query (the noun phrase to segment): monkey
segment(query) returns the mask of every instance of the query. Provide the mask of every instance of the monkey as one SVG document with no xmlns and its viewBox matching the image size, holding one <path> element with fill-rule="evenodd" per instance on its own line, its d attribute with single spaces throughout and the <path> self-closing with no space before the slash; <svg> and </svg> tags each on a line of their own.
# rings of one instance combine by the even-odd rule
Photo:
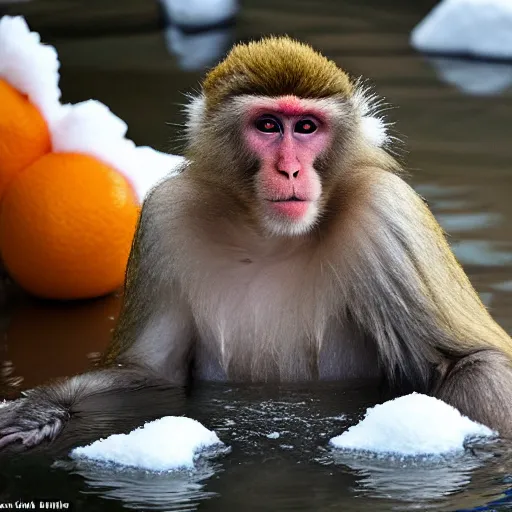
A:
<svg viewBox="0 0 512 512">
<path fill-rule="evenodd" d="M 206 74 L 199 94 L 191 99 L 187 107 L 185 163 L 179 172 L 158 184 L 144 201 L 127 267 L 122 311 L 113 337 L 98 369 L 32 390 L 0 410 L 0 448 L 13 444 L 29 447 L 56 438 L 83 400 L 106 392 L 144 388 L 164 382 L 183 388 L 197 381 L 259 382 L 342 381 L 352 378 L 378 379 L 399 395 L 412 390 L 440 398 L 470 418 L 491 427 L 504 436 L 512 435 L 512 344 L 509 336 L 489 314 L 450 248 L 445 234 L 425 202 L 405 180 L 403 168 L 390 151 L 385 122 L 375 112 L 375 100 L 359 81 L 309 45 L 284 36 L 235 45 L 224 60 Z"/>
</svg>

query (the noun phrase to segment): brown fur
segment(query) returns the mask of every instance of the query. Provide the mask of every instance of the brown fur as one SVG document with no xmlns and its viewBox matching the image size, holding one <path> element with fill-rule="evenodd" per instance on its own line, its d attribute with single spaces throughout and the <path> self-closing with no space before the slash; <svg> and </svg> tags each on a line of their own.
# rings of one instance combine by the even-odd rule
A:
<svg viewBox="0 0 512 512">
<path fill-rule="evenodd" d="M 27 445 L 55 436 L 80 399 L 112 389 L 129 389 L 166 381 L 182 386 L 189 378 L 244 381 L 285 381 L 382 377 L 398 394 L 417 391 L 440 397 L 471 418 L 491 426 L 507 437 L 512 435 L 512 345 L 510 337 L 491 318 L 447 244 L 444 233 L 421 198 L 399 177 L 400 166 L 383 150 L 363 141 L 353 88 L 343 72 L 309 48 L 284 38 L 238 47 L 208 77 L 205 83 L 206 100 L 215 107 L 204 124 L 193 129 L 188 151 L 190 161 L 183 172 L 159 185 L 145 200 L 129 263 L 124 306 L 112 346 L 105 357 L 103 370 L 76 377 L 45 392 L 34 393 L 19 403 L 0 409 L 0 448 L 19 439 Z M 259 167 L 244 146 L 239 129 L 248 94 L 295 94 L 324 101 L 327 94 L 333 121 L 333 147 L 318 160 L 324 195 L 317 224 L 308 233 L 294 236 L 269 236 L 261 225 L 254 193 Z"/>
<path fill-rule="evenodd" d="M 427 393 L 436 393 L 468 415 L 506 432 L 512 431 L 512 409 L 502 407 L 502 397 L 512 389 L 512 344 L 509 336 L 491 318 L 451 251 L 442 230 L 421 198 L 399 177 L 401 168 L 384 150 L 361 144 L 356 120 L 346 103 L 354 88 L 345 74 L 311 49 L 287 39 L 272 39 L 235 48 L 226 60 L 208 75 L 205 85 L 208 105 L 216 105 L 205 130 L 191 144 L 192 163 L 183 175 L 162 186 L 146 204 L 149 233 L 154 230 L 150 220 L 164 226 L 179 226 L 164 253 L 172 254 L 173 267 L 167 270 L 183 278 L 181 289 L 190 304 L 204 304 L 194 313 L 197 343 L 204 322 L 215 318 L 219 335 L 226 343 L 217 370 L 234 380 L 289 380 L 321 378 L 325 361 L 338 359 L 331 376 L 378 375 L 382 369 L 389 382 Z M 314 232 L 296 239 L 268 240 L 259 232 L 250 207 L 253 175 L 244 168 L 252 164 L 243 147 L 236 124 L 235 97 L 247 93 L 277 95 L 295 92 L 298 96 L 321 98 L 328 79 L 298 90 L 278 89 L 279 84 L 299 83 L 302 76 L 314 76 L 317 71 L 340 80 L 329 96 L 338 99 L 335 108 L 340 125 L 331 152 L 322 159 L 322 176 L 326 176 L 322 219 Z M 341 356 L 330 338 L 333 328 L 343 338 Z M 128 322 L 142 309 L 138 306 L 123 316 Z M 208 352 L 213 359 L 219 347 L 206 342 Z M 238 331 L 233 321 L 236 317 L 245 319 Z M 203 246 L 209 246 L 206 258 L 200 256 Z M 264 271 L 271 280 L 254 277 Z M 480 361 L 478 365 L 462 363 L 467 359 Z M 279 59 L 288 59 L 292 64 L 278 64 Z M 279 291 L 271 286 L 274 278 L 279 284 Z M 249 178 L 246 183 L 237 178 L 237 174 Z M 156 261 L 147 254 L 141 259 Z"/>
<path fill-rule="evenodd" d="M 305 44 L 284 37 L 278 38 L 273 37 L 254 42 L 235 46 L 226 59 L 208 74 L 202 87 L 207 97 L 207 108 L 212 109 L 226 101 L 230 97 L 243 94 L 259 95 L 272 97 L 292 94 L 304 98 L 326 98 L 336 96 L 347 97 L 351 94 L 353 87 L 347 75 L 332 62 Z"/>
</svg>

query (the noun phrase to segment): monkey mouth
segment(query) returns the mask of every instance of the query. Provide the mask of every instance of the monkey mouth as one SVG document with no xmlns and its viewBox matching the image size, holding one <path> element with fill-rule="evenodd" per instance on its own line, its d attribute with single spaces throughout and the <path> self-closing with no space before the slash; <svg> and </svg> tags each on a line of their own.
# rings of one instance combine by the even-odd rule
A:
<svg viewBox="0 0 512 512">
<path fill-rule="evenodd" d="M 294 195 L 288 198 L 269 199 L 273 212 L 282 218 L 284 218 L 294 222 L 301 221 L 307 214 L 310 208 L 311 201 L 299 198 Z"/>
<path fill-rule="evenodd" d="M 277 203 L 296 202 L 308 202 L 307 200 L 298 198 L 295 195 L 288 198 L 276 199 L 271 199 L 268 201 L 274 202 L 272 203 Z"/>
</svg>

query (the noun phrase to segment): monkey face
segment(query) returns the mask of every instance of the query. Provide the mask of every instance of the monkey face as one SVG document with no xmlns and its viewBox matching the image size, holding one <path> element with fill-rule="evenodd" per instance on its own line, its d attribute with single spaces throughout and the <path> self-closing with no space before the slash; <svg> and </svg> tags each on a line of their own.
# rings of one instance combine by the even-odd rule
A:
<svg viewBox="0 0 512 512">
<path fill-rule="evenodd" d="M 318 101 L 301 99 L 294 96 L 285 96 L 274 99 L 246 98 L 243 128 L 244 142 L 249 152 L 259 163 L 255 181 L 258 208 L 265 227 L 273 234 L 286 235 L 304 234 L 311 229 L 318 217 L 319 211 L 319 203 L 322 193 L 322 183 L 313 163 L 328 149 L 331 139 L 331 126 L 328 115 Z"/>
<path fill-rule="evenodd" d="M 352 81 L 341 68 L 308 46 L 286 38 L 269 38 L 259 42 L 236 46 L 224 60 L 208 73 L 202 85 L 202 91 L 186 107 L 188 118 L 186 126 L 187 158 L 195 164 L 189 169 L 219 193 L 227 194 L 234 198 L 244 212 L 244 222 L 252 227 L 256 225 L 266 233 L 284 236 L 305 235 L 318 225 L 321 218 L 331 218 L 337 204 L 330 199 L 341 189 L 340 176 L 348 174 L 354 165 L 362 165 L 363 159 L 370 167 L 376 160 L 387 161 L 385 153 L 380 148 L 386 141 L 386 123 L 374 115 L 379 105 L 377 97 L 368 92 L 364 85 Z"/>
</svg>

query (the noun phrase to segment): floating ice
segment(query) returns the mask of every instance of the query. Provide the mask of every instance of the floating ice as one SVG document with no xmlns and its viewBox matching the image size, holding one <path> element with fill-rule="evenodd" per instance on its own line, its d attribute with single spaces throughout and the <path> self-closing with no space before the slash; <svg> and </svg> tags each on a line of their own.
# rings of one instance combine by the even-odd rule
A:
<svg viewBox="0 0 512 512">
<path fill-rule="evenodd" d="M 413 29 L 411 36 L 411 45 L 419 51 L 444 54 L 466 54 L 486 58 L 512 59 L 512 2 L 508 0 L 443 0 Z"/>
<path fill-rule="evenodd" d="M 397 454 L 409 456 L 424 455 L 436 455 L 463 450 L 463 443 L 467 437 L 493 436 L 497 434 L 487 427 L 470 420 L 453 407 L 438 399 L 417 393 L 413 393 L 384 403 L 368 409 L 363 420 L 340 435 L 331 439 L 330 442 L 334 447 L 342 449 Z"/>
<path fill-rule="evenodd" d="M 101 439 L 87 446 L 74 449 L 71 453 L 72 458 L 86 458 L 101 462 L 113 463 L 133 467 L 155 471 L 164 471 L 180 469 L 190 469 L 194 467 L 194 462 L 201 451 L 207 448 L 225 448 L 215 433 L 207 429 L 198 421 L 184 417 L 167 416 L 157 420 L 150 422 L 128 434 L 115 434 L 105 439 Z"/>
</svg>

